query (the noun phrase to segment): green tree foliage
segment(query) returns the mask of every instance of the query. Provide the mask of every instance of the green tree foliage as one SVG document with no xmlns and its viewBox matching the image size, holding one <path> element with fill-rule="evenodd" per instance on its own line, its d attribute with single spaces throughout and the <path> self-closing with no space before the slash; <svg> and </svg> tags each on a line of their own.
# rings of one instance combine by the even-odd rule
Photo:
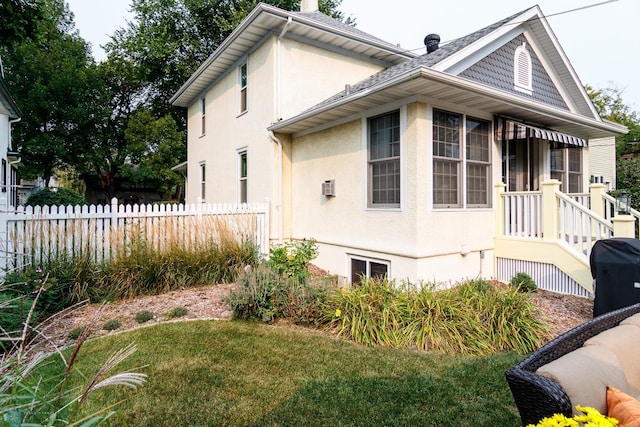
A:
<svg viewBox="0 0 640 427">
<path fill-rule="evenodd" d="M 132 62 L 137 68 L 141 84 L 141 92 L 144 96 L 143 103 L 152 110 L 157 118 L 170 113 L 184 127 L 183 110 L 174 110 L 168 102 L 171 97 L 197 68 L 221 43 L 258 3 L 258 0 L 133 0 L 131 7 L 134 17 L 126 28 L 118 29 L 106 47 L 109 56 L 114 56 Z M 321 0 L 319 4 L 322 12 L 339 19 L 345 19 L 337 9 L 342 0 Z M 266 3 L 288 10 L 299 10 L 299 0 L 267 0 Z"/>
<path fill-rule="evenodd" d="M 0 4 L 0 45 L 8 46 L 15 43 L 19 43 L 35 36 L 37 27 L 39 22 L 44 17 L 42 0 L 3 0 Z"/>
<path fill-rule="evenodd" d="M 125 135 L 128 144 L 131 149 L 131 161 L 138 166 L 128 170 L 129 178 L 135 183 L 149 185 L 156 189 L 162 197 L 172 192 L 182 181 L 181 176 L 170 168 L 186 159 L 185 147 L 182 141 L 183 137 L 182 132 L 177 129 L 177 124 L 171 116 L 167 115 L 159 119 L 155 119 L 149 110 L 141 110 L 132 116 L 128 123 Z"/>
<path fill-rule="evenodd" d="M 83 152 L 84 140 L 89 131 L 91 114 L 87 114 L 88 110 L 87 100 L 91 98 L 91 90 L 94 83 L 93 64 L 87 43 L 79 37 L 74 29 L 73 16 L 63 0 L 43 0 L 45 18 L 37 26 L 38 37 L 27 39 L 6 49 L 4 55 L 5 75 L 14 96 L 18 101 L 23 114 L 21 125 L 15 127 L 14 138 L 22 154 L 25 167 L 21 171 L 22 176 L 29 178 L 41 175 L 47 187 L 54 170 L 76 162 Z"/>
<path fill-rule="evenodd" d="M 53 192 L 51 189 L 46 188 L 32 194 L 27 200 L 25 204 L 27 206 L 67 206 L 85 205 L 86 201 L 83 196 L 74 190 L 65 188 L 60 188 Z"/>
<path fill-rule="evenodd" d="M 586 89 L 596 109 L 602 118 L 624 125 L 630 130 L 626 135 L 617 136 L 616 141 L 617 155 L 619 155 L 640 151 L 640 146 L 631 143 L 640 141 L 640 117 L 638 112 L 632 110 L 630 106 L 625 103 L 622 97 L 624 91 L 611 84 L 606 89 L 595 89 L 587 85 Z"/>
</svg>

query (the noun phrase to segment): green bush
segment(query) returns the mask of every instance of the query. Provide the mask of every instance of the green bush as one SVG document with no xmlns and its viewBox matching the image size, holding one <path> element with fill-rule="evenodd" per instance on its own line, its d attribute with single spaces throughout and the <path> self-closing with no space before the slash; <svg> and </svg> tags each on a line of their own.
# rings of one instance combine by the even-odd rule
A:
<svg viewBox="0 0 640 427">
<path fill-rule="evenodd" d="M 121 324 L 117 319 L 111 319 L 103 324 L 102 329 L 105 330 L 111 331 L 120 328 Z"/>
<path fill-rule="evenodd" d="M 309 276 L 308 267 L 309 262 L 317 257 L 318 251 L 315 240 L 304 240 L 296 242 L 272 246 L 270 249 L 268 265 L 278 273 L 301 280 L 305 279 Z"/>
<path fill-rule="evenodd" d="M 510 285 L 516 289 L 522 292 L 529 292 L 527 293 L 533 292 L 537 290 L 537 285 L 530 275 L 524 272 L 519 272 L 510 280 Z"/>
<path fill-rule="evenodd" d="M 507 287 L 500 288 L 480 280 L 468 281 L 446 290 L 438 290 L 432 285 L 415 286 L 409 283 L 398 285 L 385 279 L 364 279 L 361 286 L 338 290 L 331 295 L 322 319 L 335 328 L 339 334 L 362 344 L 414 348 L 447 353 L 489 354 L 504 351 L 515 351 L 525 354 L 539 347 L 546 335 L 547 326 L 538 320 L 537 310 L 530 300 L 529 295 Z"/>
<path fill-rule="evenodd" d="M 135 319 L 137 323 L 144 323 L 154 318 L 153 312 L 146 310 L 143 311 L 137 312 L 135 316 Z"/>
<path fill-rule="evenodd" d="M 65 188 L 59 188 L 55 191 L 45 188 L 30 195 L 25 204 L 25 206 L 67 206 L 86 205 L 87 203 L 85 199 L 81 194 L 74 190 Z"/>
<path fill-rule="evenodd" d="M 187 308 L 183 307 L 175 307 L 167 313 L 168 318 L 172 319 L 180 317 L 185 316 L 188 312 Z"/>
<path fill-rule="evenodd" d="M 69 331 L 68 336 L 71 339 L 76 340 L 90 327 L 86 326 L 79 326 Z"/>
</svg>

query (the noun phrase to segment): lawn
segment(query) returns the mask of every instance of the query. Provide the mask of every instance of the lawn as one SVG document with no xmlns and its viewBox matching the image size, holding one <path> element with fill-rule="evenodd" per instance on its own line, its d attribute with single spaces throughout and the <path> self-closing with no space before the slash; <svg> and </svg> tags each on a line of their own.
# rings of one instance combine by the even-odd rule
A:
<svg viewBox="0 0 640 427">
<path fill-rule="evenodd" d="M 134 341 L 140 349 L 122 365 L 127 369 L 147 365 L 141 370 L 149 375 L 148 382 L 139 390 L 117 389 L 99 390 L 90 397 L 88 411 L 124 399 L 118 408 L 130 426 L 391 426 L 518 426 L 520 421 L 503 373 L 522 358 L 512 353 L 484 357 L 464 356 L 446 356 L 419 351 L 362 346 L 327 335 L 299 328 L 235 321 L 194 321 L 161 324 L 89 341 L 83 347 L 76 367 L 85 374 L 92 374 L 111 352 Z"/>
</svg>

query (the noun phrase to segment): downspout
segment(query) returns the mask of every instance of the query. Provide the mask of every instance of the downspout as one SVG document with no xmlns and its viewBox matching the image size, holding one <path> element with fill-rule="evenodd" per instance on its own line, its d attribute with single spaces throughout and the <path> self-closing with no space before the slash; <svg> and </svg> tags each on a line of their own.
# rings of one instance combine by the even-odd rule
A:
<svg viewBox="0 0 640 427">
<path fill-rule="evenodd" d="M 6 193 L 6 208 L 8 212 L 10 204 L 11 191 L 10 184 L 10 177 L 5 176 L 4 178 L 7 186 L 8 186 Z M 9 126 L 8 133 L 9 131 L 8 140 L 9 145 L 12 145 L 11 128 L 12 125 L 21 121 L 20 117 L 9 121 Z M 11 170 L 13 165 L 21 162 L 21 157 L 18 159 L 8 163 L 9 167 L 5 173 L 11 174 Z"/>
<path fill-rule="evenodd" d="M 278 145 L 277 174 L 278 179 L 277 186 L 277 205 L 276 207 L 278 215 L 277 218 L 277 240 L 281 243 L 283 239 L 283 213 L 282 208 L 283 190 L 282 192 L 283 176 L 282 168 L 283 150 L 282 143 L 275 135 L 273 131 L 269 131 L 269 135 L 274 142 Z"/>
<path fill-rule="evenodd" d="M 277 194 L 276 198 L 277 224 L 277 238 L 278 242 L 282 242 L 283 238 L 283 213 L 282 209 L 283 195 L 282 184 L 283 186 L 283 173 L 282 169 L 283 159 L 283 148 L 282 143 L 275 135 L 273 131 L 269 131 L 270 138 L 278 145 L 277 166 Z M 287 32 L 289 27 L 292 23 L 292 17 L 289 16 L 278 37 L 276 43 L 276 50 L 275 89 L 275 110 L 276 116 L 274 122 L 275 123 L 281 120 L 281 58 L 281 41 Z"/>
</svg>

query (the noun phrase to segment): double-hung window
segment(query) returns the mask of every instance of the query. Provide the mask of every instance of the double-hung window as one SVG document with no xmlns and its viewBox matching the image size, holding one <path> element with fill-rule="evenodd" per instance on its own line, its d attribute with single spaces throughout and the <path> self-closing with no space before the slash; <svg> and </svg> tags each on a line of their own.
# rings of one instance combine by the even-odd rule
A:
<svg viewBox="0 0 640 427">
<path fill-rule="evenodd" d="M 247 203 L 247 152 L 242 150 L 239 154 L 239 203 Z"/>
<path fill-rule="evenodd" d="M 247 63 L 243 63 L 239 68 L 240 92 L 240 112 L 243 113 L 247 111 L 247 84 L 248 80 L 247 69 Z"/>
<path fill-rule="evenodd" d="M 571 148 L 551 147 L 550 152 L 550 160 L 551 178 L 561 181 L 560 191 L 571 193 L 581 193 L 583 188 L 582 181 L 582 148 Z"/>
<path fill-rule="evenodd" d="M 400 111 L 395 111 L 368 119 L 368 207 L 379 208 L 400 208 L 400 200 Z"/>
<path fill-rule="evenodd" d="M 201 135 L 204 135 L 206 131 L 206 122 L 205 118 L 206 114 L 206 100 L 204 96 L 200 101 L 201 124 Z"/>
<path fill-rule="evenodd" d="M 460 114 L 433 109 L 433 203 L 436 208 L 484 207 L 490 206 L 491 149 L 490 142 L 490 122 Z"/>
<path fill-rule="evenodd" d="M 202 202 L 206 201 L 205 200 L 206 190 L 206 165 L 203 161 L 203 163 L 200 163 L 200 169 L 201 175 L 200 173 L 201 179 L 201 193 L 200 197 Z"/>
</svg>

